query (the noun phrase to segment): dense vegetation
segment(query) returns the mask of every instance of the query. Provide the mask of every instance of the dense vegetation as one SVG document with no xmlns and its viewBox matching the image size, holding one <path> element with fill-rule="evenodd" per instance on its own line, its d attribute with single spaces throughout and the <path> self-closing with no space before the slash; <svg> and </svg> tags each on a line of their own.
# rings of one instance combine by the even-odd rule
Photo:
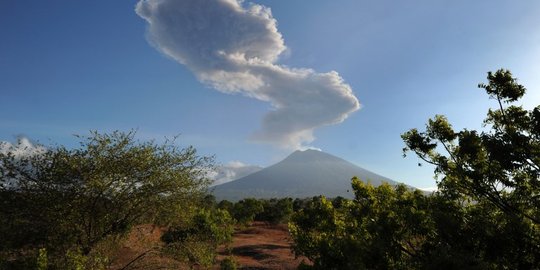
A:
<svg viewBox="0 0 540 270">
<path fill-rule="evenodd" d="M 498 108 L 490 110 L 485 121 L 486 129 L 481 131 L 469 130 L 455 131 L 444 116 L 439 115 L 428 121 L 426 131 L 411 130 L 402 135 L 406 145 L 404 152 L 412 151 L 423 160 L 435 166 L 435 173 L 439 176 L 438 191 L 430 196 L 424 196 L 421 192 L 409 190 L 403 186 L 392 187 L 387 185 L 373 187 L 353 178 L 352 183 L 355 199 L 342 201 L 339 205 L 331 203 L 323 197 L 313 199 L 308 205 L 293 216 L 290 226 L 295 243 L 295 252 L 311 259 L 314 265 L 306 268 L 325 269 L 540 269 L 540 106 L 528 111 L 515 104 L 526 92 L 508 70 L 500 70 L 494 73 L 488 73 L 488 83 L 479 85 L 491 98 L 496 100 Z"/>
<path fill-rule="evenodd" d="M 208 194 L 208 186 L 211 182 L 206 176 L 213 166 L 211 158 L 198 156 L 194 147 L 179 148 L 170 140 L 161 145 L 136 140 L 133 133 L 114 132 L 108 135 L 94 132 L 89 137 L 81 137 L 80 148 L 68 149 L 62 146 L 52 147 L 40 147 L 43 151 L 21 151 L 14 146 L 0 155 L 0 269 L 105 269 L 111 266 L 130 232 L 138 226 L 149 224 L 164 231 L 159 243 L 154 243 L 125 265 L 115 267 L 125 269 L 135 266 L 136 262 L 151 254 L 166 258 L 167 267 L 185 268 L 196 265 L 206 267 L 215 266 L 218 246 L 231 242 L 235 223 L 244 227 L 255 220 L 271 223 L 287 222 L 293 208 L 291 199 L 275 199 L 267 200 L 245 199 L 235 203 L 224 201 L 217 204 L 214 197 Z M 226 269 L 234 269 L 234 258 L 225 258 L 223 264 Z"/>
<path fill-rule="evenodd" d="M 226 200 L 220 201 L 217 205 L 218 208 L 228 211 L 234 218 L 237 223 L 241 225 L 247 225 L 254 221 L 258 221 L 265 222 L 269 224 L 287 223 L 293 211 L 293 200 L 290 198 L 284 198 L 278 199 L 274 198 L 270 199 L 263 199 L 247 198 L 234 203 Z"/>
<path fill-rule="evenodd" d="M 190 252 L 195 244 L 206 247 L 206 256 L 202 263 L 207 263 L 215 258 L 215 246 L 230 240 L 231 230 L 229 224 L 231 217 L 225 212 L 209 212 L 204 209 L 203 200 L 209 181 L 205 176 L 212 164 L 211 158 L 197 156 L 194 147 L 180 148 L 168 141 L 161 145 L 150 142 L 140 142 L 134 139 L 134 133 L 115 132 L 110 134 L 101 134 L 94 132 L 88 137 L 81 137 L 80 148 L 51 147 L 41 152 L 17 155 L 15 150 L 0 153 L 0 269 L 36 269 L 36 262 L 41 269 L 102 269 L 107 267 L 126 235 L 134 226 L 146 223 L 176 231 L 196 227 L 197 231 L 190 233 L 189 238 L 180 246 L 175 238 L 167 239 L 166 245 L 153 248 L 152 252 L 171 254 L 176 258 L 181 254 L 186 254 L 185 259 L 191 263 L 203 255 Z"/>
</svg>

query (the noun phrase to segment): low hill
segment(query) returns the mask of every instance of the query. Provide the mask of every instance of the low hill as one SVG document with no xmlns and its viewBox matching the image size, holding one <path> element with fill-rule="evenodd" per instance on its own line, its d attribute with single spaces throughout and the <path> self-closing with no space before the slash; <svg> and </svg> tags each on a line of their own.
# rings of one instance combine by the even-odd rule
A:
<svg viewBox="0 0 540 270">
<path fill-rule="evenodd" d="M 280 198 L 284 197 L 301 198 L 322 195 L 329 197 L 341 196 L 352 199 L 351 178 L 355 176 L 376 186 L 384 182 L 394 185 L 398 183 L 390 179 L 362 168 L 336 156 L 318 150 L 306 150 L 304 151 L 296 151 L 280 162 L 254 173 L 233 181 L 218 185 L 213 188 L 213 193 L 218 200 L 224 199 L 236 201 L 246 197 L 265 198 Z"/>
</svg>

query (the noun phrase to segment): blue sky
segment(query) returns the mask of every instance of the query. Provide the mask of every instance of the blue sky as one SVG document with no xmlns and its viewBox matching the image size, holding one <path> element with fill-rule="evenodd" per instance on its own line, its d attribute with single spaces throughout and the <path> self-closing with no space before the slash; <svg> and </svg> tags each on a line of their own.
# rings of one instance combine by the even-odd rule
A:
<svg viewBox="0 0 540 270">
<path fill-rule="evenodd" d="M 495 105 L 475 85 L 485 80 L 486 72 L 503 67 L 511 70 L 528 89 L 524 104 L 528 108 L 540 104 L 540 1 L 364 1 L 354 0 L 332 1 L 256 1 L 252 3 L 270 8 L 272 17 L 263 19 L 265 12 L 236 20 L 245 31 L 228 30 L 226 25 L 201 34 L 182 27 L 193 20 L 195 26 L 206 25 L 207 19 L 202 15 L 210 6 L 218 15 L 235 1 L 199 1 L 192 5 L 204 7 L 199 13 L 181 9 L 183 4 L 172 3 L 168 13 L 134 11 L 137 1 L 16 0 L 0 2 L 0 141 L 14 142 L 17 136 L 24 136 L 46 145 L 54 143 L 75 146 L 77 141 L 72 134 L 87 134 L 89 130 L 105 131 L 138 129 L 138 138 L 158 140 L 180 134 L 179 144 L 195 146 L 203 155 L 215 155 L 218 162 L 226 164 L 231 161 L 263 166 L 270 165 L 286 156 L 298 145 L 315 147 L 353 162 L 367 169 L 417 187 L 435 186 L 430 166 L 417 167 L 418 158 L 411 156 L 402 158 L 400 134 L 414 127 L 423 128 L 428 118 L 438 114 L 445 114 L 456 128 L 480 128 L 488 107 Z M 260 91 L 250 86 L 231 86 L 226 83 L 248 84 L 239 77 L 223 79 L 210 72 L 216 66 L 230 70 L 231 62 L 208 64 L 203 56 L 191 54 L 196 50 L 239 47 L 235 35 L 241 38 L 269 38 L 246 49 L 247 55 L 253 51 L 264 63 L 234 65 L 233 70 L 254 74 L 269 86 Z M 317 92 L 331 93 L 320 102 L 302 108 L 303 100 L 316 100 L 309 91 L 318 81 L 325 85 L 340 78 L 344 80 Z M 256 28 L 274 20 L 276 29 L 267 33 Z M 296 81 L 289 83 L 274 72 L 288 72 Z M 349 88 L 362 107 L 356 111 L 354 99 L 346 95 Z M 245 11 L 254 6 L 247 0 L 238 7 Z M 150 29 L 145 17 L 161 28 Z M 299 86 L 289 91 L 282 90 L 281 85 Z M 273 113 L 272 122 L 264 117 Z M 294 69 L 311 69 L 302 73 Z M 143 3 L 150 6 L 155 0 Z"/>
</svg>

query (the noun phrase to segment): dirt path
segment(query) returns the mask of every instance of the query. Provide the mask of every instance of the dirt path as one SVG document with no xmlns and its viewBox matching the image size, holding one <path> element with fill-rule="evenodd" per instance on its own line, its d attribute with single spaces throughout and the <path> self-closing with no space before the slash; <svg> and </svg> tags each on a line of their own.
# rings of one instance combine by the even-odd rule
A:
<svg viewBox="0 0 540 270">
<path fill-rule="evenodd" d="M 240 266 L 239 269 L 254 269 L 258 270 L 269 269 L 296 269 L 301 262 L 307 259 L 301 258 L 295 258 L 291 250 L 291 245 L 292 241 L 289 235 L 286 225 L 266 225 L 265 223 L 255 222 L 249 228 L 235 232 L 233 238 L 233 242 L 230 246 L 232 254 Z M 226 257 L 226 251 L 222 247 L 218 261 Z"/>
</svg>

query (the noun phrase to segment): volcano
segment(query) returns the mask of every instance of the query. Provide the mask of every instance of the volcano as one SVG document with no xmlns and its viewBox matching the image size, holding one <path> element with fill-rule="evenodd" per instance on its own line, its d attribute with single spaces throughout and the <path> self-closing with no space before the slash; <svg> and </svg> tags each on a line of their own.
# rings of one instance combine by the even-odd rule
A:
<svg viewBox="0 0 540 270">
<path fill-rule="evenodd" d="M 218 200 L 225 199 L 235 201 L 248 197 L 259 198 L 281 198 L 285 197 L 298 198 L 303 198 L 321 195 L 328 197 L 335 197 L 339 196 L 350 198 L 354 197 L 351 187 L 351 178 L 355 176 L 364 181 L 376 186 L 385 182 L 391 185 L 397 185 L 398 183 L 388 178 L 369 171 L 343 159 L 321 151 L 313 150 L 296 151 L 278 163 L 236 180 L 213 187 L 213 193 Z"/>
</svg>

